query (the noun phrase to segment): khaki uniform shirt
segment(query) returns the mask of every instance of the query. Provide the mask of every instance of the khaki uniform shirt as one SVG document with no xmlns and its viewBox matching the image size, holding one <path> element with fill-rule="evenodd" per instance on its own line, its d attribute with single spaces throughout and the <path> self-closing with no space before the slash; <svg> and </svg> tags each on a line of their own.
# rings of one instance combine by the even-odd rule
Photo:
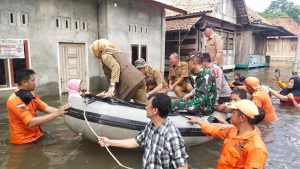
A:
<svg viewBox="0 0 300 169">
<path fill-rule="evenodd" d="M 162 83 L 164 89 L 168 87 L 166 82 L 163 78 L 159 70 L 156 69 L 149 66 L 147 66 L 146 71 L 147 72 L 145 80 L 146 80 L 147 90 L 148 92 L 154 89 L 157 85 Z"/>
<path fill-rule="evenodd" d="M 101 59 L 102 63 L 103 64 L 109 68 L 111 72 L 111 74 L 110 79 L 108 79 L 110 84 L 112 85 L 116 85 L 114 84 L 119 83 L 120 77 L 120 66 L 116 59 L 113 57 L 111 53 L 107 52 L 101 55 Z"/>
<path fill-rule="evenodd" d="M 116 98 L 127 100 L 134 99 L 137 97 L 143 98 L 139 100 L 135 99 L 139 102 L 143 103 L 145 102 L 140 100 L 147 100 L 146 97 L 146 85 L 142 86 L 141 83 L 146 84 L 145 81 L 145 75 L 134 67 L 122 54 L 120 51 L 113 51 L 107 50 L 102 53 L 101 58 L 100 58 L 102 63 L 103 69 L 104 72 L 111 85 L 116 85 Z M 139 95 L 137 91 L 138 89 L 142 89 L 144 90 L 140 93 L 141 97 Z M 138 96 L 135 95 L 137 94 Z"/>
<path fill-rule="evenodd" d="M 173 81 L 173 83 L 179 79 L 182 78 L 187 78 L 181 82 L 180 85 L 184 84 L 188 82 L 187 79 L 189 77 L 188 64 L 184 62 L 180 62 L 178 66 L 176 67 L 172 66 L 172 64 L 169 68 L 169 72 L 168 79 L 169 80 Z"/>
<path fill-rule="evenodd" d="M 209 53 L 211 58 L 212 63 L 213 62 L 217 61 L 217 65 L 221 67 L 223 66 L 223 41 L 221 36 L 215 33 L 207 40 L 207 43 L 205 47 L 205 51 Z"/>
</svg>

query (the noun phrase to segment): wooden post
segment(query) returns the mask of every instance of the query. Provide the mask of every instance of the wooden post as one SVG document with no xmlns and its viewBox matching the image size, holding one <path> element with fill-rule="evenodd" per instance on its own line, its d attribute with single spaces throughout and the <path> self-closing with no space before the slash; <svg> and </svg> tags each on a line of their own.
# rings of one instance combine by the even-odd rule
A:
<svg viewBox="0 0 300 169">
<path fill-rule="evenodd" d="M 178 39 L 179 37 L 178 46 L 178 53 L 179 57 L 180 55 L 181 46 L 180 48 L 181 45 L 181 34 L 180 36 L 181 33 L 179 29 L 179 35 Z"/>
<path fill-rule="evenodd" d="M 300 33 L 299 31 L 297 46 L 295 58 L 294 60 L 292 73 L 293 75 L 297 75 L 298 74 L 298 70 L 300 59 Z"/>
<path fill-rule="evenodd" d="M 199 51 L 199 30 L 197 27 L 196 32 L 196 49 L 195 50 Z"/>
</svg>

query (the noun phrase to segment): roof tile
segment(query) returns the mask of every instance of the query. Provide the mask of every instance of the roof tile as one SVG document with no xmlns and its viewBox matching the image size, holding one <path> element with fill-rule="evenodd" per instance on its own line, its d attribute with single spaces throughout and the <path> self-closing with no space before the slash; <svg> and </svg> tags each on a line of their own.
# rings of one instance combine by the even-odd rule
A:
<svg viewBox="0 0 300 169">
<path fill-rule="evenodd" d="M 250 16 L 250 19 L 251 23 L 257 23 L 269 25 L 272 25 L 272 23 L 271 23 L 263 17 L 257 13 L 253 10 L 249 8 L 247 8 L 249 16 Z"/>
<path fill-rule="evenodd" d="M 202 17 L 195 17 L 191 18 L 179 19 L 171 20 L 167 20 L 166 23 L 166 31 L 181 30 L 187 30 L 189 29 L 197 23 L 201 18 Z"/>
<path fill-rule="evenodd" d="M 291 18 L 292 17 L 284 16 L 286 17 L 271 18 L 267 18 L 268 21 L 274 25 L 283 27 L 283 28 L 287 30 L 293 34 L 297 36 L 299 33 L 300 29 L 300 25 Z"/>
<path fill-rule="evenodd" d="M 219 2 L 219 0 L 168 0 L 170 1 L 175 4 L 176 4 L 177 7 L 184 9 L 186 9 L 188 14 L 202 13 L 206 12 L 210 12 L 214 10 Z M 180 15 L 179 13 L 168 10 L 166 10 L 166 16 L 175 16 Z"/>
</svg>

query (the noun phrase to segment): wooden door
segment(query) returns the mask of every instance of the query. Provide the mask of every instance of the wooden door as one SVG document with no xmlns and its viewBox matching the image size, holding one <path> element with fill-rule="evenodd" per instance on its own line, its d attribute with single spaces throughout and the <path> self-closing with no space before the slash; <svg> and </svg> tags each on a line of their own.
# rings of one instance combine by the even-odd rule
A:
<svg viewBox="0 0 300 169">
<path fill-rule="evenodd" d="M 71 79 L 78 79 L 83 80 L 82 85 L 82 89 L 86 89 L 86 80 L 85 82 L 86 76 L 85 57 L 84 44 L 72 43 L 59 43 L 59 47 L 60 67 L 60 72 L 61 90 L 62 94 L 66 93 L 67 91 L 67 82 Z"/>
</svg>

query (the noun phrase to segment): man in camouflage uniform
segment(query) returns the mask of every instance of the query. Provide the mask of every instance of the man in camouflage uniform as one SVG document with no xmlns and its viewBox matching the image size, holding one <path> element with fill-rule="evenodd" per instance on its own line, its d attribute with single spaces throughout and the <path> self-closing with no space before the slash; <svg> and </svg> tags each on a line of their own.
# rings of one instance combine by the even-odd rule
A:
<svg viewBox="0 0 300 169">
<path fill-rule="evenodd" d="M 222 37 L 216 33 L 215 34 L 214 27 L 212 24 L 205 24 L 200 30 L 203 32 L 204 36 L 208 38 L 207 42 L 205 46 L 205 51 L 208 52 L 211 58 L 212 64 L 215 64 L 222 68 L 223 68 L 223 42 L 224 44 Z"/>
<path fill-rule="evenodd" d="M 178 54 L 176 53 L 172 53 L 169 58 L 170 59 L 169 76 L 168 74 L 169 86 L 169 91 L 175 91 L 176 94 L 179 99 L 182 99 L 184 96 L 184 92 L 190 93 L 193 89 L 192 85 L 191 84 L 188 79 L 189 75 L 188 67 L 187 63 L 183 62 L 180 62 L 180 59 Z"/>
<path fill-rule="evenodd" d="M 191 92 L 185 97 L 187 99 L 177 99 L 172 101 L 172 109 L 175 111 L 180 111 L 184 110 L 186 111 L 193 112 L 200 116 L 203 115 L 208 115 L 212 114 L 214 110 L 213 106 L 216 100 L 217 94 L 217 89 L 214 75 L 207 68 L 202 65 L 203 59 L 202 55 L 199 51 L 195 51 L 190 53 L 187 59 L 188 65 L 190 70 L 196 75 L 195 86 L 194 90 Z"/>
<path fill-rule="evenodd" d="M 168 90 L 168 86 L 162 75 L 159 70 L 148 65 L 147 64 L 144 59 L 143 60 L 142 58 L 135 61 L 135 67 L 147 77 L 145 77 L 147 89 L 146 87 L 147 94 L 148 96 L 157 93 L 167 93 Z"/>
<path fill-rule="evenodd" d="M 222 104 L 226 102 L 230 102 L 230 96 L 232 91 L 230 87 L 229 86 L 222 69 L 218 66 L 214 64 L 211 63 L 211 59 L 208 52 L 204 52 L 202 56 L 203 56 L 203 66 L 204 66 L 210 70 L 214 76 L 216 80 L 217 92 L 217 100 L 218 104 Z"/>
</svg>

